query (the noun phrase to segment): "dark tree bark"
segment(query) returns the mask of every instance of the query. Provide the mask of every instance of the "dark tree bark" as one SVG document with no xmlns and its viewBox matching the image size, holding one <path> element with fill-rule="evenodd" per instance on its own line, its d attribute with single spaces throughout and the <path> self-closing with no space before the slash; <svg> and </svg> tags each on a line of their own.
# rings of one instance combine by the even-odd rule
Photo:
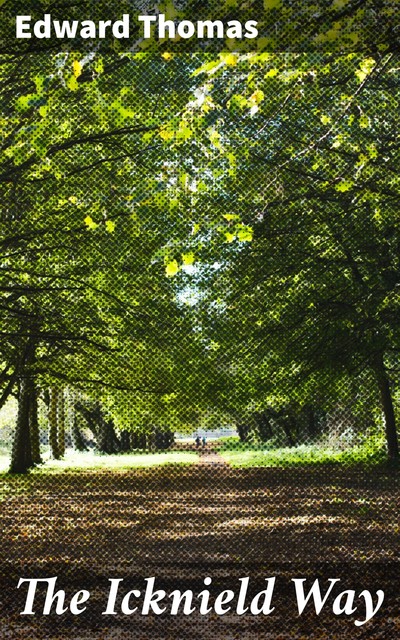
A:
<svg viewBox="0 0 400 640">
<path fill-rule="evenodd" d="M 36 345 L 30 337 L 24 349 L 17 369 L 18 373 L 19 392 L 18 393 L 18 410 L 17 421 L 12 450 L 10 469 L 10 473 L 26 473 L 34 464 L 31 447 L 30 424 L 30 416 L 32 395 L 34 394 L 33 374 L 32 369 L 35 359 L 35 351 Z"/>
<path fill-rule="evenodd" d="M 148 441 L 148 439 L 145 433 L 140 433 L 138 441 L 140 450 L 141 449 L 146 451 L 149 446 Z"/>
<path fill-rule="evenodd" d="M 257 427 L 259 437 L 262 443 L 272 438 L 273 436 L 270 419 L 270 417 L 268 414 L 268 410 L 260 413 L 255 414 L 255 420 Z"/>
<path fill-rule="evenodd" d="M 122 452 L 129 452 L 131 449 L 130 433 L 126 430 L 121 431 L 120 442 L 120 448 Z"/>
<path fill-rule="evenodd" d="M 87 447 L 79 427 L 78 419 L 75 414 L 73 421 L 72 430 L 72 437 L 74 448 L 78 451 L 87 451 Z"/>
<path fill-rule="evenodd" d="M 40 451 L 39 422 L 38 424 L 38 395 L 37 391 L 32 384 L 32 390 L 30 400 L 30 433 L 31 443 L 32 457 L 34 464 L 42 464 L 42 461 Z"/>
<path fill-rule="evenodd" d="M 241 442 L 245 442 L 247 439 L 249 431 L 250 430 L 248 425 L 243 423 L 239 423 L 238 425 L 237 423 L 237 431 Z"/>
<path fill-rule="evenodd" d="M 106 421 L 102 419 L 99 426 L 99 438 L 98 442 L 99 450 L 104 453 L 111 454 L 118 453 L 120 450 L 120 443 L 117 436 L 115 432 L 114 425 L 112 421 Z"/>
<path fill-rule="evenodd" d="M 25 473 L 33 466 L 33 462 L 31 450 L 30 429 L 30 422 L 29 418 L 31 391 L 28 379 L 22 379 L 20 382 L 18 398 L 18 411 L 16 428 L 12 452 L 10 471 L 12 473 Z"/>
<path fill-rule="evenodd" d="M 103 416 L 100 405 L 96 404 L 93 408 L 88 408 L 82 402 L 77 402 L 75 405 L 76 410 L 79 411 L 86 421 L 95 438 L 98 450 L 103 453 L 111 454 L 120 452 L 120 443 L 115 431 L 114 425 L 112 421 L 107 421 Z"/>
<path fill-rule="evenodd" d="M 152 427 L 151 431 L 147 434 L 146 433 L 146 437 L 147 449 L 153 453 L 156 449 L 156 428 Z"/>
<path fill-rule="evenodd" d="M 86 422 L 88 427 L 93 434 L 96 443 L 98 439 L 98 426 L 96 421 L 96 417 L 93 410 L 89 409 L 79 401 L 75 403 L 74 407 L 77 412 L 79 412 Z"/>
<path fill-rule="evenodd" d="M 58 391 L 55 387 L 50 390 L 50 400 L 48 417 L 49 419 L 49 440 L 52 457 L 57 460 L 60 459 L 59 443 L 58 428 Z"/>
<path fill-rule="evenodd" d="M 296 443 L 294 431 L 295 431 L 295 421 L 293 417 L 290 413 L 290 409 L 283 409 L 280 413 L 279 419 L 279 423 L 283 430 L 285 434 L 288 446 L 290 447 L 294 447 Z"/>
<path fill-rule="evenodd" d="M 380 353 L 376 358 L 373 365 L 380 394 L 381 403 L 385 421 L 385 429 L 389 460 L 398 462 L 400 458 L 399 453 L 399 448 L 397 430 L 390 383 L 383 360 L 383 357 Z"/>
<path fill-rule="evenodd" d="M 173 431 L 169 430 L 165 433 L 165 445 L 167 449 L 175 443 L 175 434 Z"/>
<path fill-rule="evenodd" d="M 144 433 L 136 432 L 131 432 L 130 435 L 130 448 L 133 449 L 138 449 L 145 450 L 146 448 L 146 437 Z"/>
<path fill-rule="evenodd" d="M 168 449 L 170 445 L 174 442 L 174 435 L 171 431 L 167 430 L 163 431 L 156 429 L 155 432 L 155 445 L 156 449 L 164 450 Z"/>
<path fill-rule="evenodd" d="M 307 428 L 308 436 L 310 439 L 314 439 L 316 437 L 317 433 L 317 427 L 316 416 L 313 407 L 309 406 L 308 406 L 304 408 L 306 413 L 307 419 Z"/>
<path fill-rule="evenodd" d="M 130 448 L 131 450 L 140 448 L 139 447 L 139 440 L 137 432 L 133 432 L 133 431 L 129 433 L 130 444 Z"/>
<path fill-rule="evenodd" d="M 58 409 L 58 418 L 57 422 L 58 426 L 58 450 L 60 458 L 64 457 L 65 453 L 65 411 L 64 392 L 63 388 L 59 393 L 57 411 Z"/>
</svg>

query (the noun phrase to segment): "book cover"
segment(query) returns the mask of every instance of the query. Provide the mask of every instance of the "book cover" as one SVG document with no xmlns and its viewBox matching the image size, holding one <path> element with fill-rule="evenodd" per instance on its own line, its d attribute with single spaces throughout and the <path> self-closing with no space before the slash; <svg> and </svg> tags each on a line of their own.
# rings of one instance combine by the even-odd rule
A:
<svg viewBox="0 0 400 640">
<path fill-rule="evenodd" d="M 144 1 L 55 3 L 1 1 L 0 56 L 1 196 L 0 339 L 1 552 L 0 637 L 16 639 L 121 639 L 395 638 L 399 636 L 398 555 L 399 282 L 399 99 L 398 8 L 393 2 L 257 0 L 198 3 L 190 0 L 156 5 Z"/>
</svg>

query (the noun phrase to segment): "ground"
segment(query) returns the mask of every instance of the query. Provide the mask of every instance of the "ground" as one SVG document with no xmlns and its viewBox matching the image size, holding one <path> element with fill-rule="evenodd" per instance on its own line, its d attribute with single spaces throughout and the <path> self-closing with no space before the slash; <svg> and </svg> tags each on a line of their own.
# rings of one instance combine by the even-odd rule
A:
<svg viewBox="0 0 400 640">
<path fill-rule="evenodd" d="M 3 478 L 7 496 L 2 505 L 0 524 L 2 532 L 2 638 L 101 639 L 124 638 L 224 640 L 274 638 L 398 638 L 400 633 L 400 603 L 396 590 L 400 560 L 398 510 L 399 484 L 398 475 L 358 468 L 272 469 L 232 469 L 215 454 L 207 453 L 196 465 L 115 471 L 94 470 L 83 473 L 60 473 L 49 476 L 33 475 L 27 479 Z M 250 576 L 250 592 L 265 589 L 265 578 L 276 576 L 274 611 L 271 615 L 218 615 L 103 616 L 109 578 L 123 578 L 122 592 L 142 587 L 144 578 L 156 576 L 157 588 L 202 591 L 206 575 L 212 577 L 212 594 L 228 588 L 238 591 L 239 577 Z M 328 578 L 341 578 L 336 593 L 345 589 L 385 591 L 385 600 L 379 613 L 368 623 L 356 628 L 353 620 L 362 619 L 361 608 L 352 616 L 335 616 L 332 612 L 332 598 L 318 617 L 309 606 L 302 616 L 298 616 L 292 578 L 305 577 L 309 586 L 317 576 L 325 589 Z M 21 616 L 27 588 L 15 589 L 19 578 L 58 576 L 58 586 L 70 594 L 86 587 L 92 594 L 90 606 L 82 615 Z"/>
</svg>

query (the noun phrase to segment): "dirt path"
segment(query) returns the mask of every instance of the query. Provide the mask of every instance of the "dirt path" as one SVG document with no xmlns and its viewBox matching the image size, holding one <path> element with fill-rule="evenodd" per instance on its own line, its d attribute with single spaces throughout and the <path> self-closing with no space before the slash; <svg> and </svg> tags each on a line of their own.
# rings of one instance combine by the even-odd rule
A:
<svg viewBox="0 0 400 640">
<path fill-rule="evenodd" d="M 210 449 L 198 452 L 200 453 L 199 465 L 209 465 L 213 466 L 224 467 L 224 472 L 229 467 L 223 458 L 217 451 Z"/>
<path fill-rule="evenodd" d="M 159 468 L 130 472 L 66 474 L 27 478 L 25 488 L 10 480 L 10 498 L 1 504 L 0 525 L 3 532 L 1 546 L 2 638 L 75 638 L 128 638 L 220 640 L 310 637 L 310 624 L 315 638 L 335 637 L 336 630 L 342 637 L 398 638 L 400 604 L 396 601 L 400 554 L 398 516 L 399 493 L 397 480 L 343 469 L 325 471 L 264 469 L 235 470 L 223 463 L 218 455 L 206 451 L 198 464 L 191 467 Z M 266 576 L 277 576 L 275 612 L 273 616 L 152 616 L 103 618 L 100 610 L 110 577 L 121 577 L 132 588 L 149 576 L 155 576 L 161 588 L 199 591 L 204 588 L 204 576 L 211 576 L 216 592 L 226 588 L 237 589 L 239 577 L 249 576 L 257 589 L 262 589 Z M 325 615 L 298 617 L 293 602 L 291 578 L 301 576 L 313 579 L 318 575 L 323 579 L 340 577 L 344 588 L 385 588 L 388 595 L 383 618 L 365 633 L 366 628 L 357 629 L 350 620 L 332 616 L 332 610 Z M 93 594 L 93 608 L 83 616 L 21 618 L 23 592 L 17 592 L 15 586 L 20 576 L 59 576 L 60 587 L 68 591 L 88 588 Z"/>
</svg>

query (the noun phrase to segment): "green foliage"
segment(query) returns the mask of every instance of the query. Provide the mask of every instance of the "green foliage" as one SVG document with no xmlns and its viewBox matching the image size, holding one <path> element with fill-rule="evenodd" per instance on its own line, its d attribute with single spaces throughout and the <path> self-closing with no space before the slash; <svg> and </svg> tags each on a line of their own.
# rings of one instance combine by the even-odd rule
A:
<svg viewBox="0 0 400 640">
<path fill-rule="evenodd" d="M 210 241 L 197 248 L 195 236 L 192 243 L 199 260 L 218 262 L 219 269 L 203 269 L 196 277 L 201 292 L 202 322 L 211 344 L 219 344 L 218 365 L 232 375 L 237 394 L 226 394 L 227 406 L 237 413 L 239 424 L 270 405 L 276 408 L 295 401 L 329 411 L 348 402 L 352 407 L 370 406 L 370 416 L 364 416 L 364 428 L 379 421 L 379 406 L 385 410 L 386 426 L 394 432 L 388 389 L 398 387 L 399 318 L 397 288 L 400 278 L 397 258 L 398 230 L 396 209 L 398 201 L 398 164 L 394 132 L 399 95 L 398 83 L 392 81 L 397 56 L 389 55 L 359 56 L 354 54 L 331 57 L 317 56 L 258 56 L 237 58 L 235 74 L 227 66 L 213 71 L 213 85 L 208 94 L 209 105 L 218 113 L 223 151 L 222 168 L 208 195 L 213 204 Z M 238 70 L 247 76 L 241 84 L 240 96 L 250 95 L 255 89 L 270 98 L 259 102 L 256 112 L 251 106 L 238 117 L 237 107 L 224 109 L 224 93 L 235 86 Z M 241 219 L 253 229 L 253 239 L 247 247 L 236 244 L 234 230 L 226 229 L 222 240 L 217 219 L 224 216 L 227 205 L 230 211 L 241 211 Z M 232 175 L 231 157 L 241 170 Z M 377 388 L 387 396 L 382 405 Z"/>
<path fill-rule="evenodd" d="M 339 464 L 347 466 L 360 465 L 371 467 L 385 464 L 386 456 L 384 449 L 370 446 L 358 447 L 344 451 L 309 445 L 300 445 L 299 447 L 271 449 L 264 450 L 237 448 L 222 450 L 221 455 L 228 463 L 235 467 L 274 467 L 311 466 Z"/>
<path fill-rule="evenodd" d="M 5 213 L 0 223 L 2 262 L 0 293 L 3 307 L 1 357 L 4 368 L 1 383 L 6 398 L 27 373 L 38 387 L 69 386 L 100 402 L 120 430 L 169 429 L 189 432 L 202 422 L 248 424 L 269 407 L 276 412 L 295 405 L 326 413 L 348 405 L 361 429 L 381 426 L 382 407 L 389 416 L 376 387 L 397 401 L 399 333 L 398 197 L 397 112 L 399 93 L 396 54 L 377 49 L 373 54 L 288 54 L 231 52 L 186 56 L 134 54 L 81 56 L 77 51 L 27 57 L 23 66 L 6 57 L 0 66 L 3 100 L 0 122 L 3 139 L 0 191 Z M 24 354 L 35 343 L 35 362 L 27 366 Z M 267 9 L 271 16 L 283 9 L 274 2 Z M 293 435 L 281 422 L 288 439 Z"/>
</svg>

